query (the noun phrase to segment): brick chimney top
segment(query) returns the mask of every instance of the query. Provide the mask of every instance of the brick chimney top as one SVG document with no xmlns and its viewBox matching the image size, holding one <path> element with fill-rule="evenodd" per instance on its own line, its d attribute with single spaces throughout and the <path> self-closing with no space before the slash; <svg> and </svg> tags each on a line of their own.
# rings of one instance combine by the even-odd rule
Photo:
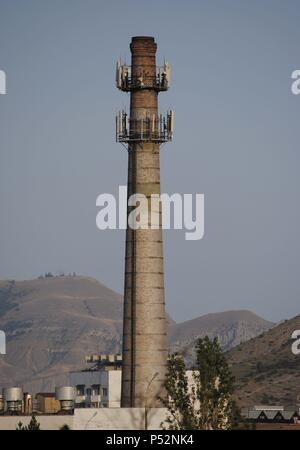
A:
<svg viewBox="0 0 300 450">
<path fill-rule="evenodd" d="M 132 37 L 132 40 L 130 46 L 131 51 L 135 53 L 136 52 L 156 52 L 157 46 L 154 37 L 144 36 L 134 36 L 136 37 Z"/>
</svg>

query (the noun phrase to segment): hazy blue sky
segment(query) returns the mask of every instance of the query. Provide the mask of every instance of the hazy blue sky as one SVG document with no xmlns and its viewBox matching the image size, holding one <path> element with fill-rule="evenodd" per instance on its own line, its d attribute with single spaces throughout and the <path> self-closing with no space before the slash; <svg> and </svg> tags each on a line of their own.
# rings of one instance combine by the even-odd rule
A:
<svg viewBox="0 0 300 450">
<path fill-rule="evenodd" d="M 299 260 L 300 250 L 299 177 L 300 97 L 291 94 L 291 71 L 300 68 L 300 4 L 299 0 L 215 1 L 187 1 L 0 0 L 0 68 L 7 72 L 7 96 L 0 96 L 0 193 L 1 214 L 0 231 L 0 278 L 31 278 L 47 271 L 72 271 L 93 276 L 119 292 L 123 290 L 124 231 L 97 231 L 95 223 L 97 194 L 116 193 L 119 185 L 126 184 L 127 166 L 127 151 L 115 141 L 114 112 L 128 104 L 129 97 L 115 88 L 115 62 L 121 56 L 130 61 L 129 43 L 133 35 L 153 35 L 158 43 L 158 63 L 165 57 L 172 65 L 172 88 L 159 96 L 161 109 L 174 108 L 176 115 L 174 143 L 163 146 L 161 156 L 163 192 L 205 193 L 205 238 L 200 241 L 185 241 L 183 231 L 164 231 L 167 310 L 178 321 L 206 313 L 231 309 L 248 308 L 269 319 L 278 320 L 299 314 L 300 282 Z"/>
</svg>

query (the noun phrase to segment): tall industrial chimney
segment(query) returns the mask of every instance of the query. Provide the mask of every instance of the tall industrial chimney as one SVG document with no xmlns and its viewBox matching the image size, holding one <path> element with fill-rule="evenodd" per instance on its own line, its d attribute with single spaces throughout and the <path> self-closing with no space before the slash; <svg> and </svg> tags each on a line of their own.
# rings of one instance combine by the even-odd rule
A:
<svg viewBox="0 0 300 450">
<path fill-rule="evenodd" d="M 127 225 L 126 240 L 123 340 L 123 361 L 121 407 L 162 407 L 160 398 L 164 396 L 164 388 L 167 360 L 167 344 L 164 288 L 163 249 L 161 218 L 161 208 L 160 203 L 156 212 L 159 218 L 158 226 L 151 228 L 151 216 L 149 212 L 148 228 L 133 228 Z M 171 140 L 173 132 L 173 114 L 170 110 L 165 116 L 158 114 L 158 92 L 168 90 L 170 79 L 170 69 L 168 63 L 161 67 L 156 67 L 156 44 L 153 37 L 133 37 L 130 47 L 132 55 L 131 66 L 117 62 L 116 84 L 119 89 L 130 93 L 130 116 L 124 110 L 118 114 L 116 122 L 116 140 L 125 144 L 128 151 L 128 197 L 134 194 L 142 194 L 147 197 L 150 209 L 150 198 L 152 194 L 160 195 L 160 144 Z M 134 208 L 129 206 L 127 212 L 128 217 Z"/>
</svg>

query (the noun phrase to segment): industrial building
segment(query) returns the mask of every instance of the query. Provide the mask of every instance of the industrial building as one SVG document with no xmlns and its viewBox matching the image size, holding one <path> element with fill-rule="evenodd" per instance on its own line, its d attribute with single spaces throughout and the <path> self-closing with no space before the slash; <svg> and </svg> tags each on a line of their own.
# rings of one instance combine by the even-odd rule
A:
<svg viewBox="0 0 300 450">
<path fill-rule="evenodd" d="M 90 368 L 82 370 L 70 372 L 69 377 L 69 384 L 76 389 L 75 408 L 84 408 L 88 407 L 93 408 L 99 408 L 103 407 L 116 408 L 120 407 L 121 395 L 121 378 L 122 374 L 121 367 L 122 359 L 121 355 L 93 355 L 85 357 L 86 363 L 90 364 Z"/>
<path fill-rule="evenodd" d="M 56 393 L 40 393 L 36 394 L 36 401 L 34 410 L 38 413 L 45 414 L 55 414 L 59 412 L 60 408 L 60 404 L 59 400 L 56 399 L 55 394 Z"/>
<path fill-rule="evenodd" d="M 89 378 L 95 375 L 100 387 L 100 391 L 107 381 L 108 391 L 102 400 L 100 395 L 98 408 L 91 404 L 90 392 L 85 398 L 86 408 L 79 401 L 79 407 L 75 407 L 78 400 L 77 389 L 73 386 L 56 387 L 55 393 L 39 393 L 36 397 L 35 407 L 31 411 L 26 408 L 22 389 L 17 387 L 3 389 L 3 394 L 0 398 L 0 430 L 15 430 L 19 422 L 26 426 L 30 421 L 32 412 L 36 412 L 37 420 L 42 430 L 57 430 L 67 425 L 70 429 L 77 430 L 125 430 L 142 429 L 147 421 L 147 429 L 159 430 L 165 419 L 166 413 L 165 408 L 151 409 L 151 413 L 145 408 L 120 408 L 121 382 L 121 371 L 116 360 L 113 368 L 110 361 L 108 370 L 102 367 L 98 370 L 85 370 L 73 374 L 85 377 L 80 381 L 86 383 L 90 380 L 90 386 L 94 385 L 94 379 Z M 109 407 L 103 407 L 102 402 L 107 402 Z M 109 378 L 104 378 L 106 373 Z M 86 387 L 85 391 L 91 388 Z"/>
<path fill-rule="evenodd" d="M 17 416 L 24 415 L 29 416 L 33 413 L 38 414 L 53 414 L 69 412 L 73 412 L 74 406 L 75 395 L 73 394 L 74 388 L 70 387 L 56 388 L 56 393 L 37 393 L 34 399 L 31 393 L 23 393 L 22 387 L 8 387 L 2 389 L 2 395 L 0 395 L 0 415 L 7 416 Z"/>
<path fill-rule="evenodd" d="M 242 416 L 244 421 L 251 423 L 261 423 L 276 424 L 281 423 L 300 424 L 300 412 L 299 408 L 295 407 L 290 407 L 286 409 L 282 406 L 274 405 L 262 405 L 260 406 L 255 406 L 252 408 L 246 408 L 242 409 Z"/>
</svg>

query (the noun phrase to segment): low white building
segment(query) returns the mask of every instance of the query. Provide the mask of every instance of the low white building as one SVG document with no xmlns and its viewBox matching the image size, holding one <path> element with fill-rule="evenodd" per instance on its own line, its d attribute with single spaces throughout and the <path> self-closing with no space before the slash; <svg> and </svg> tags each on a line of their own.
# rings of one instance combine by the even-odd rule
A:
<svg viewBox="0 0 300 450">
<path fill-rule="evenodd" d="M 57 430 L 66 425 L 72 430 L 142 430 L 145 426 L 145 408 L 79 408 L 74 410 L 74 414 L 65 414 L 37 415 L 36 418 L 41 430 Z M 158 430 L 162 429 L 162 424 L 166 417 L 166 411 L 163 407 L 156 409 L 150 409 L 147 414 L 147 429 L 152 430 Z M 0 416 L 0 430 L 15 430 L 20 420 L 26 426 L 30 423 L 31 416 L 14 415 L 12 416 Z"/>
<path fill-rule="evenodd" d="M 85 357 L 86 363 L 94 365 L 90 368 L 78 371 L 69 372 L 69 385 L 76 389 L 75 408 L 101 408 L 105 407 L 112 408 L 119 408 L 121 405 L 121 379 L 122 373 L 121 366 L 122 360 L 120 355 L 93 355 Z M 189 392 L 195 384 L 193 374 L 193 370 L 187 370 L 186 373 L 188 380 Z"/>
<path fill-rule="evenodd" d="M 71 372 L 69 376 L 70 385 L 76 388 L 76 395 L 75 406 L 76 408 L 85 407 L 91 407 L 95 408 L 106 407 L 120 407 L 121 393 L 121 369 L 116 369 L 114 370 L 90 370 L 74 372 Z"/>
<path fill-rule="evenodd" d="M 90 368 L 79 371 L 70 372 L 69 377 L 69 384 L 76 388 L 76 393 L 75 408 L 84 408 L 88 407 L 93 408 L 99 408 L 106 407 L 111 408 L 120 407 L 121 395 L 121 362 L 122 360 L 120 355 L 90 355 L 85 358 L 87 363 L 90 365 Z"/>
</svg>

